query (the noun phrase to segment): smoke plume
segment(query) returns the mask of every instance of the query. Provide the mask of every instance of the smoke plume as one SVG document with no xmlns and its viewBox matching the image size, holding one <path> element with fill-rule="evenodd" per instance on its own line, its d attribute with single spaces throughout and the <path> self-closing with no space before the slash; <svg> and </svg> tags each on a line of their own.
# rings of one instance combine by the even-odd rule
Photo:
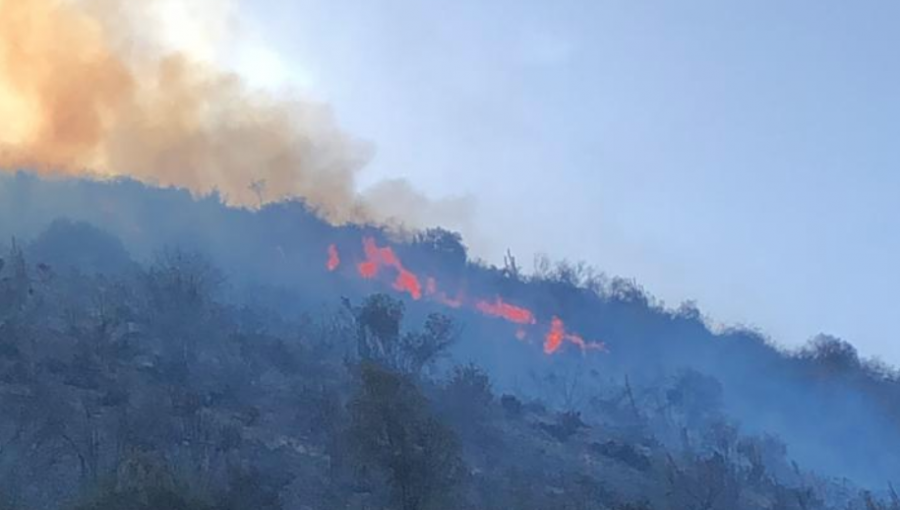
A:
<svg viewBox="0 0 900 510">
<path fill-rule="evenodd" d="M 231 4 L 216 1 L 181 2 L 181 8 L 203 6 L 200 16 L 211 16 L 210 9 L 218 9 L 215 19 L 226 20 L 208 31 L 174 26 L 159 15 L 167 0 L 0 0 L 0 151 L 0 169 L 30 169 L 44 174 L 104 177 L 129 176 L 155 185 L 185 187 L 200 195 L 218 190 L 229 204 L 247 206 L 299 196 L 328 221 L 398 223 L 408 227 L 422 226 L 415 218 L 438 219 L 465 230 L 465 201 L 429 202 L 406 186 L 380 186 L 371 198 L 357 193 L 354 178 L 370 157 L 370 147 L 340 131 L 328 107 L 311 101 L 252 89 L 235 73 L 222 70 L 213 62 L 166 40 L 166 33 L 190 34 L 192 48 L 215 48 L 235 39 L 237 29 L 227 15 Z M 415 215 L 402 206 L 416 207 Z"/>
</svg>

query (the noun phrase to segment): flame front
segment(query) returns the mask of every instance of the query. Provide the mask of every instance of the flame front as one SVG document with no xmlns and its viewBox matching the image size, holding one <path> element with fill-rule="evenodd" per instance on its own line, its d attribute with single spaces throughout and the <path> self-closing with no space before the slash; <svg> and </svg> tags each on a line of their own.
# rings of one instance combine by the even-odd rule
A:
<svg viewBox="0 0 900 510">
<path fill-rule="evenodd" d="M 419 277 L 404 266 L 400 259 L 390 246 L 380 247 L 373 237 L 365 237 L 362 242 L 364 259 L 356 264 L 357 273 L 362 278 L 368 280 L 377 280 L 387 269 L 392 278 L 391 285 L 394 290 L 408 294 L 413 300 L 420 300 L 424 296 L 429 300 L 457 310 L 465 306 L 487 316 L 499 318 L 516 325 L 515 338 L 525 342 L 529 337 L 528 328 L 538 327 L 539 323 L 533 311 L 525 307 L 507 302 L 500 296 L 495 296 L 492 300 L 484 299 L 467 299 L 460 289 L 453 298 L 441 289 L 436 279 L 430 276 L 424 278 L 424 289 Z M 560 351 L 567 342 L 579 347 L 582 352 L 590 350 L 606 351 L 604 343 L 587 341 L 581 336 L 567 331 L 564 322 L 559 317 L 553 316 L 550 325 L 550 330 L 544 335 L 543 352 L 549 356 Z M 328 247 L 328 258 L 326 264 L 329 271 L 335 271 L 341 263 L 337 247 L 333 244 Z"/>
<path fill-rule="evenodd" d="M 551 321 L 551 327 L 549 332 L 545 335 L 544 352 L 549 355 L 558 351 L 563 345 L 565 341 L 570 342 L 579 347 L 582 351 L 593 350 L 606 351 L 605 345 L 600 342 L 587 342 L 581 336 L 567 332 L 564 322 L 558 317 L 554 316 Z"/>
<path fill-rule="evenodd" d="M 372 237 L 367 237 L 363 239 L 364 252 L 367 259 L 357 265 L 358 271 L 363 278 L 374 279 L 379 273 L 382 266 L 396 269 L 397 275 L 392 287 L 396 290 L 408 293 L 415 301 L 422 298 L 422 290 L 420 282 L 417 276 L 403 266 L 399 259 L 390 247 L 379 248 Z"/>
<path fill-rule="evenodd" d="M 482 300 L 476 303 L 476 307 L 482 314 L 503 318 L 511 322 L 519 324 L 535 324 L 536 320 L 533 314 L 530 310 L 517 306 L 506 303 L 497 295 L 494 302 L 490 302 Z"/>
<path fill-rule="evenodd" d="M 544 350 L 545 354 L 553 354 L 559 349 L 563 342 L 565 333 L 563 322 L 558 317 L 553 317 L 550 330 L 545 337 Z"/>
</svg>

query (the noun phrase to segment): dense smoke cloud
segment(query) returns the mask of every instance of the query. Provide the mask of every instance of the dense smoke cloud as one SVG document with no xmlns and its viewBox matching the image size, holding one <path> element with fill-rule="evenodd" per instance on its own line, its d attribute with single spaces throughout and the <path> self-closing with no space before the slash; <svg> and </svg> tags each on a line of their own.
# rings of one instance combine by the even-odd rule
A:
<svg viewBox="0 0 900 510">
<path fill-rule="evenodd" d="M 109 176 L 127 175 L 157 185 L 185 187 L 198 194 L 219 190 L 229 204 L 250 206 L 300 195 L 328 221 L 398 223 L 411 227 L 421 226 L 420 218 L 465 228 L 466 201 L 429 202 L 405 185 L 380 186 L 371 198 L 357 194 L 355 178 L 372 153 L 368 146 L 340 131 L 328 107 L 305 99 L 252 90 L 237 73 L 222 71 L 215 63 L 215 53 L 238 38 L 234 5 L 221 1 L 186 2 L 105 0 L 0 0 L 0 119 L 0 167 L 9 170 L 25 168 L 51 174 Z M 193 16 L 214 21 L 183 25 Z M 181 17 L 165 16 L 176 6 Z"/>
</svg>

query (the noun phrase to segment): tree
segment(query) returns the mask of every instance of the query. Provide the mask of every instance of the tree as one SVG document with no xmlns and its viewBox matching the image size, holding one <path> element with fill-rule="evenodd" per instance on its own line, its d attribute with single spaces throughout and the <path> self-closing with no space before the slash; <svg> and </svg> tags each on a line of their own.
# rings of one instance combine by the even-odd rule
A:
<svg viewBox="0 0 900 510">
<path fill-rule="evenodd" d="M 5 321 L 11 316 L 23 310 L 32 291 L 28 268 L 22 251 L 14 239 L 8 257 L 5 262 L 0 258 L 0 321 Z"/>
<path fill-rule="evenodd" d="M 362 473 L 384 477 L 391 488 L 391 498 L 400 510 L 418 510 L 427 508 L 448 494 L 459 483 L 463 465 L 460 456 L 460 447 L 454 434 L 428 411 L 428 401 L 408 378 L 372 363 L 363 363 L 361 367 L 361 384 L 348 406 L 351 419 L 348 436 L 352 452 Z"/>
<path fill-rule="evenodd" d="M 685 440 L 690 438 L 689 434 L 699 435 L 720 418 L 723 404 L 723 389 L 721 383 L 713 377 L 705 375 L 693 370 L 685 370 L 675 377 L 672 385 L 665 393 L 666 406 L 669 416 L 682 431 Z"/>
<path fill-rule="evenodd" d="M 357 327 L 357 348 L 360 358 L 364 360 L 378 360 L 386 358 L 389 350 L 393 349 L 399 341 L 401 324 L 405 311 L 404 303 L 385 294 L 376 294 L 367 298 L 361 308 L 353 310 Z"/>
<path fill-rule="evenodd" d="M 466 432 L 477 432 L 472 436 L 477 436 L 487 416 L 494 398 L 492 391 L 490 379 L 486 372 L 473 364 L 462 366 L 456 366 L 450 379 L 442 389 L 441 396 L 441 409 L 456 429 Z"/>
<path fill-rule="evenodd" d="M 462 241 L 462 237 L 459 233 L 453 232 L 440 228 L 431 228 L 416 235 L 414 240 L 414 244 L 429 251 L 431 256 L 438 259 L 442 267 L 454 271 L 460 271 L 465 267 L 467 260 L 467 250 Z"/>
<path fill-rule="evenodd" d="M 183 371 L 195 361 L 197 344 L 204 335 L 202 329 L 207 323 L 214 305 L 213 299 L 217 290 L 223 285 L 224 277 L 206 257 L 199 253 L 176 250 L 168 250 L 161 253 L 154 264 L 145 274 L 145 289 L 151 316 L 149 322 L 157 331 L 158 337 L 163 341 L 168 361 L 172 362 Z"/>
<path fill-rule="evenodd" d="M 74 268 L 89 273 L 102 273 L 106 274 L 121 273 L 133 268 L 135 264 L 119 238 L 88 223 L 57 219 L 28 246 L 29 259 L 60 269 Z"/>
<path fill-rule="evenodd" d="M 253 466 L 232 466 L 228 478 L 228 487 L 219 498 L 219 503 L 215 506 L 219 510 L 243 510 L 247 509 L 260 510 L 280 510 L 282 506 L 280 493 L 290 480 L 285 474 L 276 471 L 265 472 Z"/>
<path fill-rule="evenodd" d="M 542 393 L 543 398 L 553 405 L 560 406 L 566 411 L 574 411 L 580 408 L 585 398 L 586 385 L 584 379 L 586 369 L 584 365 L 577 365 L 564 370 L 550 369 L 542 373 L 538 372 L 531 372 L 531 377 L 537 390 Z"/>
<path fill-rule="evenodd" d="M 832 375 L 850 372 L 861 368 L 861 362 L 855 347 L 843 340 L 829 335 L 819 335 L 810 342 L 801 352 L 801 357 L 813 361 L 825 374 Z"/>
<path fill-rule="evenodd" d="M 195 309 L 210 303 L 214 294 L 224 284 L 224 277 L 206 256 L 199 253 L 171 249 L 162 251 L 147 272 L 147 289 L 153 305 L 162 308 L 182 308 Z"/>
<path fill-rule="evenodd" d="M 866 510 L 900 510 L 900 498 L 892 485 L 889 488 L 890 501 L 879 501 L 868 491 L 864 491 L 862 495 Z"/>
<path fill-rule="evenodd" d="M 400 356 L 395 366 L 406 373 L 417 374 L 435 362 L 456 341 L 458 333 L 454 321 L 445 315 L 437 313 L 432 313 L 427 316 L 422 332 L 411 332 L 404 335 L 400 347 Z"/>
<path fill-rule="evenodd" d="M 357 349 L 361 360 L 377 363 L 396 371 L 417 376 L 426 367 L 432 364 L 450 347 L 457 337 L 457 330 L 452 320 L 445 315 L 434 313 L 428 316 L 421 331 L 401 333 L 401 325 L 405 310 L 403 302 L 384 294 L 375 294 L 367 299 L 361 308 L 354 310 L 357 328 Z"/>
<path fill-rule="evenodd" d="M 170 469 L 152 456 L 146 455 L 136 455 L 123 462 L 112 480 L 95 485 L 90 494 L 74 507 L 75 510 L 212 510 L 216 507 L 187 488 L 185 484 L 174 477 Z"/>
</svg>

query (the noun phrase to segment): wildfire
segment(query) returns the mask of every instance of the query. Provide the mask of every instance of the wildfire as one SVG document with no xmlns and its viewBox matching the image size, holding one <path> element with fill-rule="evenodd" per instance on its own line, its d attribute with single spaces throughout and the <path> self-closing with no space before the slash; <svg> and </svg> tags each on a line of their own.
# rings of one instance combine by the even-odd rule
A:
<svg viewBox="0 0 900 510">
<path fill-rule="evenodd" d="M 396 290 L 400 291 L 404 291 L 410 294 L 413 299 L 417 300 L 421 298 L 421 287 L 417 277 L 412 273 L 400 267 L 398 276 L 393 285 Z"/>
<path fill-rule="evenodd" d="M 340 257 L 337 248 L 334 244 L 330 244 L 328 248 L 328 259 L 326 265 L 328 271 L 334 271 L 339 267 L 340 263 Z"/>
<path fill-rule="evenodd" d="M 367 237 L 362 241 L 366 260 L 358 264 L 357 268 L 360 275 L 366 279 L 373 279 L 379 274 L 381 267 L 387 267 L 395 269 L 397 273 L 393 286 L 396 290 L 409 293 L 412 298 L 416 300 L 420 299 L 422 295 L 421 285 L 417 276 L 403 266 L 399 259 L 390 247 L 379 248 L 372 237 Z"/>
<path fill-rule="evenodd" d="M 591 350 L 605 350 L 605 345 L 602 343 L 585 341 L 581 336 L 567 332 L 563 321 L 559 318 L 554 316 L 551 321 L 551 330 L 545 335 L 544 352 L 549 355 L 557 352 L 562 346 L 564 341 L 568 341 L 578 346 L 582 351 Z"/>
<path fill-rule="evenodd" d="M 535 324 L 536 320 L 533 314 L 530 310 L 506 303 L 497 295 L 493 303 L 484 300 L 476 302 L 476 308 L 485 315 L 500 317 L 512 322 L 519 324 Z"/>
<path fill-rule="evenodd" d="M 424 278 L 424 288 L 419 277 L 404 266 L 390 246 L 379 247 L 374 238 L 366 236 L 363 240 L 363 253 L 365 258 L 356 265 L 357 272 L 362 279 L 373 280 L 382 275 L 384 269 L 390 270 L 393 277 L 392 288 L 399 292 L 407 293 L 415 300 L 421 299 L 424 293 L 428 300 L 453 308 L 460 308 L 467 306 L 485 315 L 502 319 L 518 326 L 514 336 L 521 341 L 527 341 L 529 334 L 528 329 L 538 325 L 538 320 L 530 309 L 509 303 L 499 296 L 495 296 L 493 300 L 481 299 L 467 300 L 461 290 L 453 298 L 441 290 L 436 279 L 430 276 Z M 543 352 L 548 355 L 556 354 L 568 342 L 578 347 L 584 352 L 591 350 L 606 351 L 604 343 L 587 341 L 581 336 L 567 331 L 564 322 L 559 317 L 553 316 L 551 322 L 549 331 L 544 335 Z M 328 258 L 325 266 L 332 272 L 340 266 L 340 258 L 337 247 L 333 244 L 328 247 Z"/>
<path fill-rule="evenodd" d="M 551 329 L 547 334 L 545 338 L 544 351 L 547 354 L 552 354 L 558 350 L 562 344 L 565 335 L 563 322 L 559 318 L 553 317 L 551 324 Z"/>
</svg>

